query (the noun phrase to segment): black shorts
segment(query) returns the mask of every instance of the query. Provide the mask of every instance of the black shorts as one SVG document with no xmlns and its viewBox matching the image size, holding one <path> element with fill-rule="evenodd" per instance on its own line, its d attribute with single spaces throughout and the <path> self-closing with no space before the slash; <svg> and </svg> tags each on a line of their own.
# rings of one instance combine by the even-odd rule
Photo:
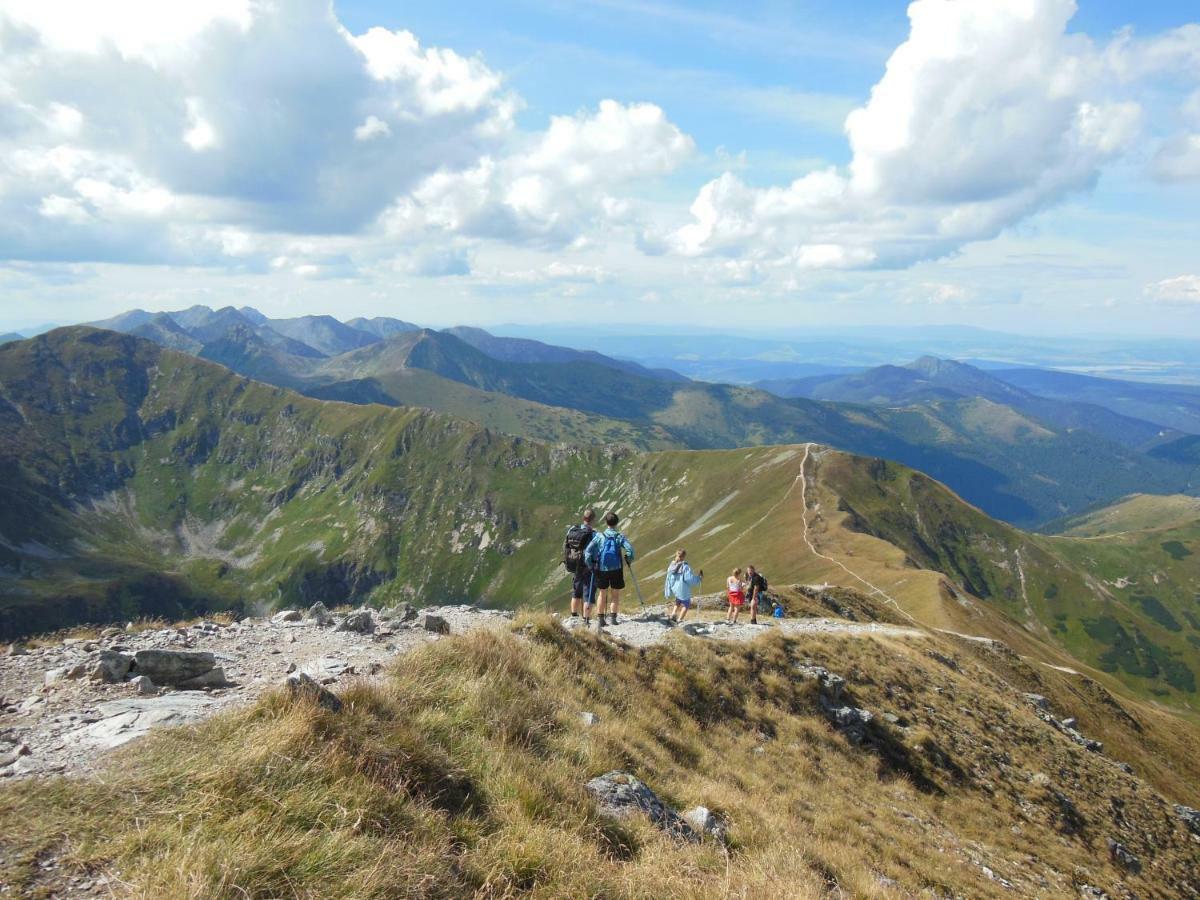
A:
<svg viewBox="0 0 1200 900">
<path fill-rule="evenodd" d="M 625 589 L 625 583 L 623 573 L 623 569 L 608 571 L 596 571 L 596 581 L 598 589 L 610 589 L 621 590 Z"/>
<path fill-rule="evenodd" d="M 591 569 L 584 568 L 574 574 L 572 598 L 581 599 L 586 603 L 590 604 L 594 602 L 595 597 L 598 586 L 596 575 Z"/>
</svg>

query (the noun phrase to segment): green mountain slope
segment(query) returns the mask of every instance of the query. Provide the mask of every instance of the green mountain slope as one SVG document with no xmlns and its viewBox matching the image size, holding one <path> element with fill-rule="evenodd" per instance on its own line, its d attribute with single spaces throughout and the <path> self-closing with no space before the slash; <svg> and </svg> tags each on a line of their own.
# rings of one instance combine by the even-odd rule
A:
<svg viewBox="0 0 1200 900">
<path fill-rule="evenodd" d="M 653 595 L 671 552 L 682 544 L 713 574 L 754 562 L 780 584 L 825 582 L 870 588 L 929 625 L 996 637 L 1058 666 L 1092 665 L 1135 691 L 1194 706 L 1200 659 L 1200 625 L 1182 602 L 1194 588 L 1193 526 L 1185 523 L 1157 542 L 1160 557 L 1129 557 L 1124 537 L 1091 541 L 1030 535 L 988 517 L 927 476 L 897 464 L 808 446 L 647 453 L 554 446 L 508 436 L 427 411 L 318 401 L 238 377 L 229 371 L 133 337 L 83 329 L 67 329 L 0 349 L 0 634 L 9 635 L 80 621 L 256 604 L 411 599 L 436 602 L 474 601 L 509 606 L 562 600 L 567 584 L 558 560 L 563 530 L 584 505 L 619 509 L 641 555 L 637 573 Z M 1136 591 L 1115 584 L 1121 576 L 1137 582 Z"/>
</svg>

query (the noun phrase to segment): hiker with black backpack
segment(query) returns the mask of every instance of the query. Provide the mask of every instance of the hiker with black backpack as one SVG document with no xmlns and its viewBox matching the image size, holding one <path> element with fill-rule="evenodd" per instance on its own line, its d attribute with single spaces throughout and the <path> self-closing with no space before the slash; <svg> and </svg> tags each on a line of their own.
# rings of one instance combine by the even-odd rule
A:
<svg viewBox="0 0 1200 900">
<path fill-rule="evenodd" d="M 750 624 L 758 624 L 757 617 L 760 602 L 765 602 L 767 598 L 768 583 L 766 578 L 756 570 L 755 566 L 751 565 L 746 568 L 746 591 L 751 613 Z"/>
<path fill-rule="evenodd" d="M 595 518 L 595 511 L 590 508 L 584 511 L 582 523 L 573 525 L 568 530 L 564 541 L 563 562 L 565 567 L 573 576 L 571 603 L 571 618 L 578 618 L 582 611 L 585 626 L 590 624 L 591 613 L 597 590 L 596 572 L 585 562 L 585 553 L 596 534 L 592 524 Z"/>
<path fill-rule="evenodd" d="M 595 535 L 585 552 L 585 563 L 596 571 L 596 584 L 600 593 L 599 616 L 599 627 L 603 628 L 607 624 L 616 625 L 619 607 L 620 593 L 625 587 L 623 572 L 624 565 L 634 561 L 634 547 L 616 528 L 620 520 L 615 512 L 609 512 L 605 518 L 606 527 L 604 532 Z M 606 604 L 611 622 L 606 623 L 605 614 Z"/>
</svg>

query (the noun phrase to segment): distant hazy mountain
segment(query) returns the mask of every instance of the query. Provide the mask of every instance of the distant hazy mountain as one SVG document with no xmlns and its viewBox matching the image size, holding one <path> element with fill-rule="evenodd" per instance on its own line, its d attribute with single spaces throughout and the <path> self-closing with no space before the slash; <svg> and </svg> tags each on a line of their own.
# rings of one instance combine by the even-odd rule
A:
<svg viewBox="0 0 1200 900">
<path fill-rule="evenodd" d="M 379 336 L 349 326 L 328 315 L 316 315 L 289 319 L 270 319 L 267 324 L 274 331 L 306 345 L 326 356 L 336 356 L 380 341 Z"/>
<path fill-rule="evenodd" d="M 401 333 L 421 330 L 420 326 L 399 319 L 384 317 L 364 318 L 361 317 L 347 320 L 345 324 L 360 331 L 385 339 Z"/>
<path fill-rule="evenodd" d="M 1012 368 L 992 371 L 996 378 L 1041 396 L 1065 400 L 1093 403 L 1123 414 L 1194 434 L 1200 434 L 1200 385 L 1146 383 L 1094 377 L 1052 370 L 1031 368 Z"/>
<path fill-rule="evenodd" d="M 267 325 L 270 321 L 268 317 L 253 307 L 244 306 L 237 309 L 241 314 L 252 322 L 257 325 Z"/>
<path fill-rule="evenodd" d="M 127 333 L 138 327 L 148 323 L 158 315 L 141 309 L 129 310 L 107 319 L 95 321 L 86 324 L 99 328 Z"/>
<path fill-rule="evenodd" d="M 14 341 L 23 340 L 23 336 L 17 333 L 14 332 L 10 333 L 0 334 L 0 344 L 2 344 Z"/>
<path fill-rule="evenodd" d="M 1052 427 L 1063 429 L 1083 429 L 1129 447 L 1147 448 L 1175 436 L 1157 423 L 1119 414 L 1101 405 L 1041 397 L 971 365 L 932 357 L 923 357 L 905 366 L 886 365 L 845 376 L 819 376 L 803 379 L 780 379 L 759 383 L 760 387 L 782 396 L 860 403 L 881 406 L 896 406 L 980 398 L 1015 409 Z"/>
<path fill-rule="evenodd" d="M 280 386 L 299 386 L 322 359 L 316 351 L 306 348 L 308 355 L 292 354 L 277 346 L 277 342 L 266 339 L 249 321 L 232 326 L 204 344 L 197 355 L 204 359 L 219 363 L 243 375 Z"/>
<path fill-rule="evenodd" d="M 153 341 L 163 346 L 198 355 L 203 346 L 203 342 L 191 334 L 167 313 L 160 313 L 128 330 L 115 328 L 111 330 L 126 330 L 130 333 Z"/>
<path fill-rule="evenodd" d="M 690 380 L 678 373 L 665 369 L 650 369 L 635 362 L 614 359 L 594 351 L 552 345 L 529 339 L 498 337 L 480 328 L 460 326 L 444 330 L 493 358 L 507 362 L 526 363 L 560 363 L 589 362 L 632 373 L 667 381 L 681 382 Z"/>
</svg>

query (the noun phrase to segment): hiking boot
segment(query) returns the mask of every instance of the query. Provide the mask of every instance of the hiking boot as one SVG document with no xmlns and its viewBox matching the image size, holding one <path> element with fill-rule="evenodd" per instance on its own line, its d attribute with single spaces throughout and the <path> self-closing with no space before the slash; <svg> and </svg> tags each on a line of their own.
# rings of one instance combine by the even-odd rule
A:
<svg viewBox="0 0 1200 900">
<path fill-rule="evenodd" d="M 589 617 L 585 617 L 583 621 L 584 627 L 590 627 L 591 621 Z"/>
<path fill-rule="evenodd" d="M 603 629 L 606 625 L 606 618 L 604 614 L 600 614 L 598 618 L 598 627 Z"/>
<path fill-rule="evenodd" d="M 613 627 L 618 624 L 617 619 L 617 613 L 610 613 L 610 623 Z"/>
<path fill-rule="evenodd" d="M 580 616 L 581 615 L 577 612 L 571 612 L 570 617 L 570 618 L 575 619 L 579 618 Z"/>
</svg>

